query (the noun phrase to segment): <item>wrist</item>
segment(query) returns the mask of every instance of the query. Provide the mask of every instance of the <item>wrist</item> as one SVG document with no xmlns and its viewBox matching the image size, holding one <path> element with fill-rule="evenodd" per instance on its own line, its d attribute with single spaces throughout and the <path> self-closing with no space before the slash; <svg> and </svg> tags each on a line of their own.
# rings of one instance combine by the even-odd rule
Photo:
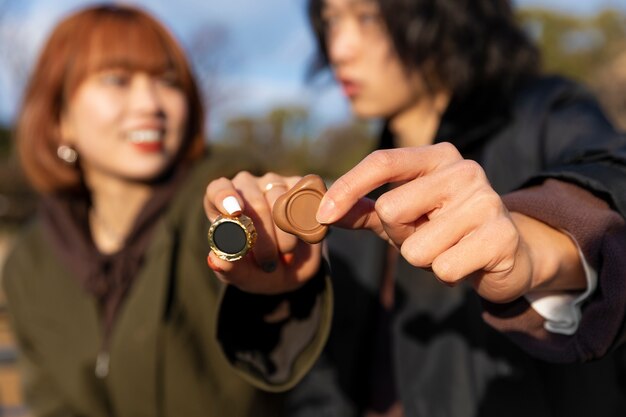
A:
<svg viewBox="0 0 626 417">
<path fill-rule="evenodd" d="M 576 244 L 569 235 L 536 219 L 517 212 L 511 212 L 511 216 L 528 251 L 532 266 L 531 271 L 529 292 L 542 291 L 564 291 L 583 290 L 586 286 L 585 274 Z"/>
</svg>

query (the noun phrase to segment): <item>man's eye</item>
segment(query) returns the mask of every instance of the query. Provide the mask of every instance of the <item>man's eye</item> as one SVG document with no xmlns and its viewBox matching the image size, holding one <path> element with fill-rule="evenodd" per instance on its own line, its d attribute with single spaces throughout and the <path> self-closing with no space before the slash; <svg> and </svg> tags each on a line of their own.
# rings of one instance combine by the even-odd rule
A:
<svg viewBox="0 0 626 417">
<path fill-rule="evenodd" d="M 331 29 L 337 26 L 340 20 L 340 16 L 336 14 L 325 14 L 327 15 L 322 15 L 322 20 L 324 28 L 327 30 Z"/>
<path fill-rule="evenodd" d="M 359 22 L 362 24 L 378 24 L 380 21 L 380 14 L 377 12 L 363 12 L 358 15 Z"/>
</svg>

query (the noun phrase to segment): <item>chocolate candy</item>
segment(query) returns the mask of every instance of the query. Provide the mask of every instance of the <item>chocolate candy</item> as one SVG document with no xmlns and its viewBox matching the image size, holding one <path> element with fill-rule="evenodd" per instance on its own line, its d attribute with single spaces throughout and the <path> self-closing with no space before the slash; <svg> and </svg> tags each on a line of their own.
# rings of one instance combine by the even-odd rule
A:
<svg viewBox="0 0 626 417">
<path fill-rule="evenodd" d="M 275 223 L 281 230 L 295 235 L 302 240 L 311 244 L 320 242 L 326 235 L 328 227 L 317 222 L 316 215 L 321 200 L 326 191 L 326 187 L 321 177 L 314 175 L 307 175 L 300 180 L 297 184 L 277 199 L 274 205 L 272 214 Z"/>
</svg>

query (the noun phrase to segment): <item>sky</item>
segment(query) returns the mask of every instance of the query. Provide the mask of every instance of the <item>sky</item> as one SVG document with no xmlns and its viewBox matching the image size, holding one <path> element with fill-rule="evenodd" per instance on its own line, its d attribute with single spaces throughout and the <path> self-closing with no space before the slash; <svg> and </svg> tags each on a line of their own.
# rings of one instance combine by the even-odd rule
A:
<svg viewBox="0 0 626 417">
<path fill-rule="evenodd" d="M 218 74 L 218 89 L 228 98 L 221 100 L 210 112 L 209 125 L 213 131 L 219 129 L 223 121 L 234 115 L 262 115 L 274 106 L 298 104 L 310 108 L 313 118 L 323 124 L 340 123 L 350 117 L 349 110 L 337 87 L 332 83 L 308 85 L 304 82 L 305 71 L 315 49 L 306 20 L 304 0 L 136 0 L 122 2 L 141 6 L 152 13 L 169 27 L 184 46 L 188 45 L 194 34 L 203 27 L 220 27 L 226 34 L 225 41 L 219 51 L 220 65 Z M 70 11 L 95 2 L 83 0 L 0 0 L 0 29 L 15 37 L 14 45 L 0 45 L 0 55 L 17 51 L 25 60 L 21 67 L 29 67 L 47 35 L 57 21 Z M 21 92 L 18 77 L 25 77 L 27 71 L 7 68 L 7 59 L 0 59 L 0 122 L 8 125 L 14 117 Z M 626 0 L 513 0 L 517 6 L 541 6 L 576 14 L 594 13 L 608 6 L 626 12 Z"/>
</svg>

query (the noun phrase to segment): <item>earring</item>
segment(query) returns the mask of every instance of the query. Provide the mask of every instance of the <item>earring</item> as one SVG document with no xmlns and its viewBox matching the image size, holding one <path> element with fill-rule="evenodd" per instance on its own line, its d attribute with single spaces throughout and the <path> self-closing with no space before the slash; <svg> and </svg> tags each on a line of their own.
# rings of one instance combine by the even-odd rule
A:
<svg viewBox="0 0 626 417">
<path fill-rule="evenodd" d="M 71 165 L 72 165 L 76 162 L 78 158 L 78 154 L 76 150 L 69 146 L 65 145 L 60 145 L 57 150 L 57 156 L 62 160 Z"/>
</svg>

